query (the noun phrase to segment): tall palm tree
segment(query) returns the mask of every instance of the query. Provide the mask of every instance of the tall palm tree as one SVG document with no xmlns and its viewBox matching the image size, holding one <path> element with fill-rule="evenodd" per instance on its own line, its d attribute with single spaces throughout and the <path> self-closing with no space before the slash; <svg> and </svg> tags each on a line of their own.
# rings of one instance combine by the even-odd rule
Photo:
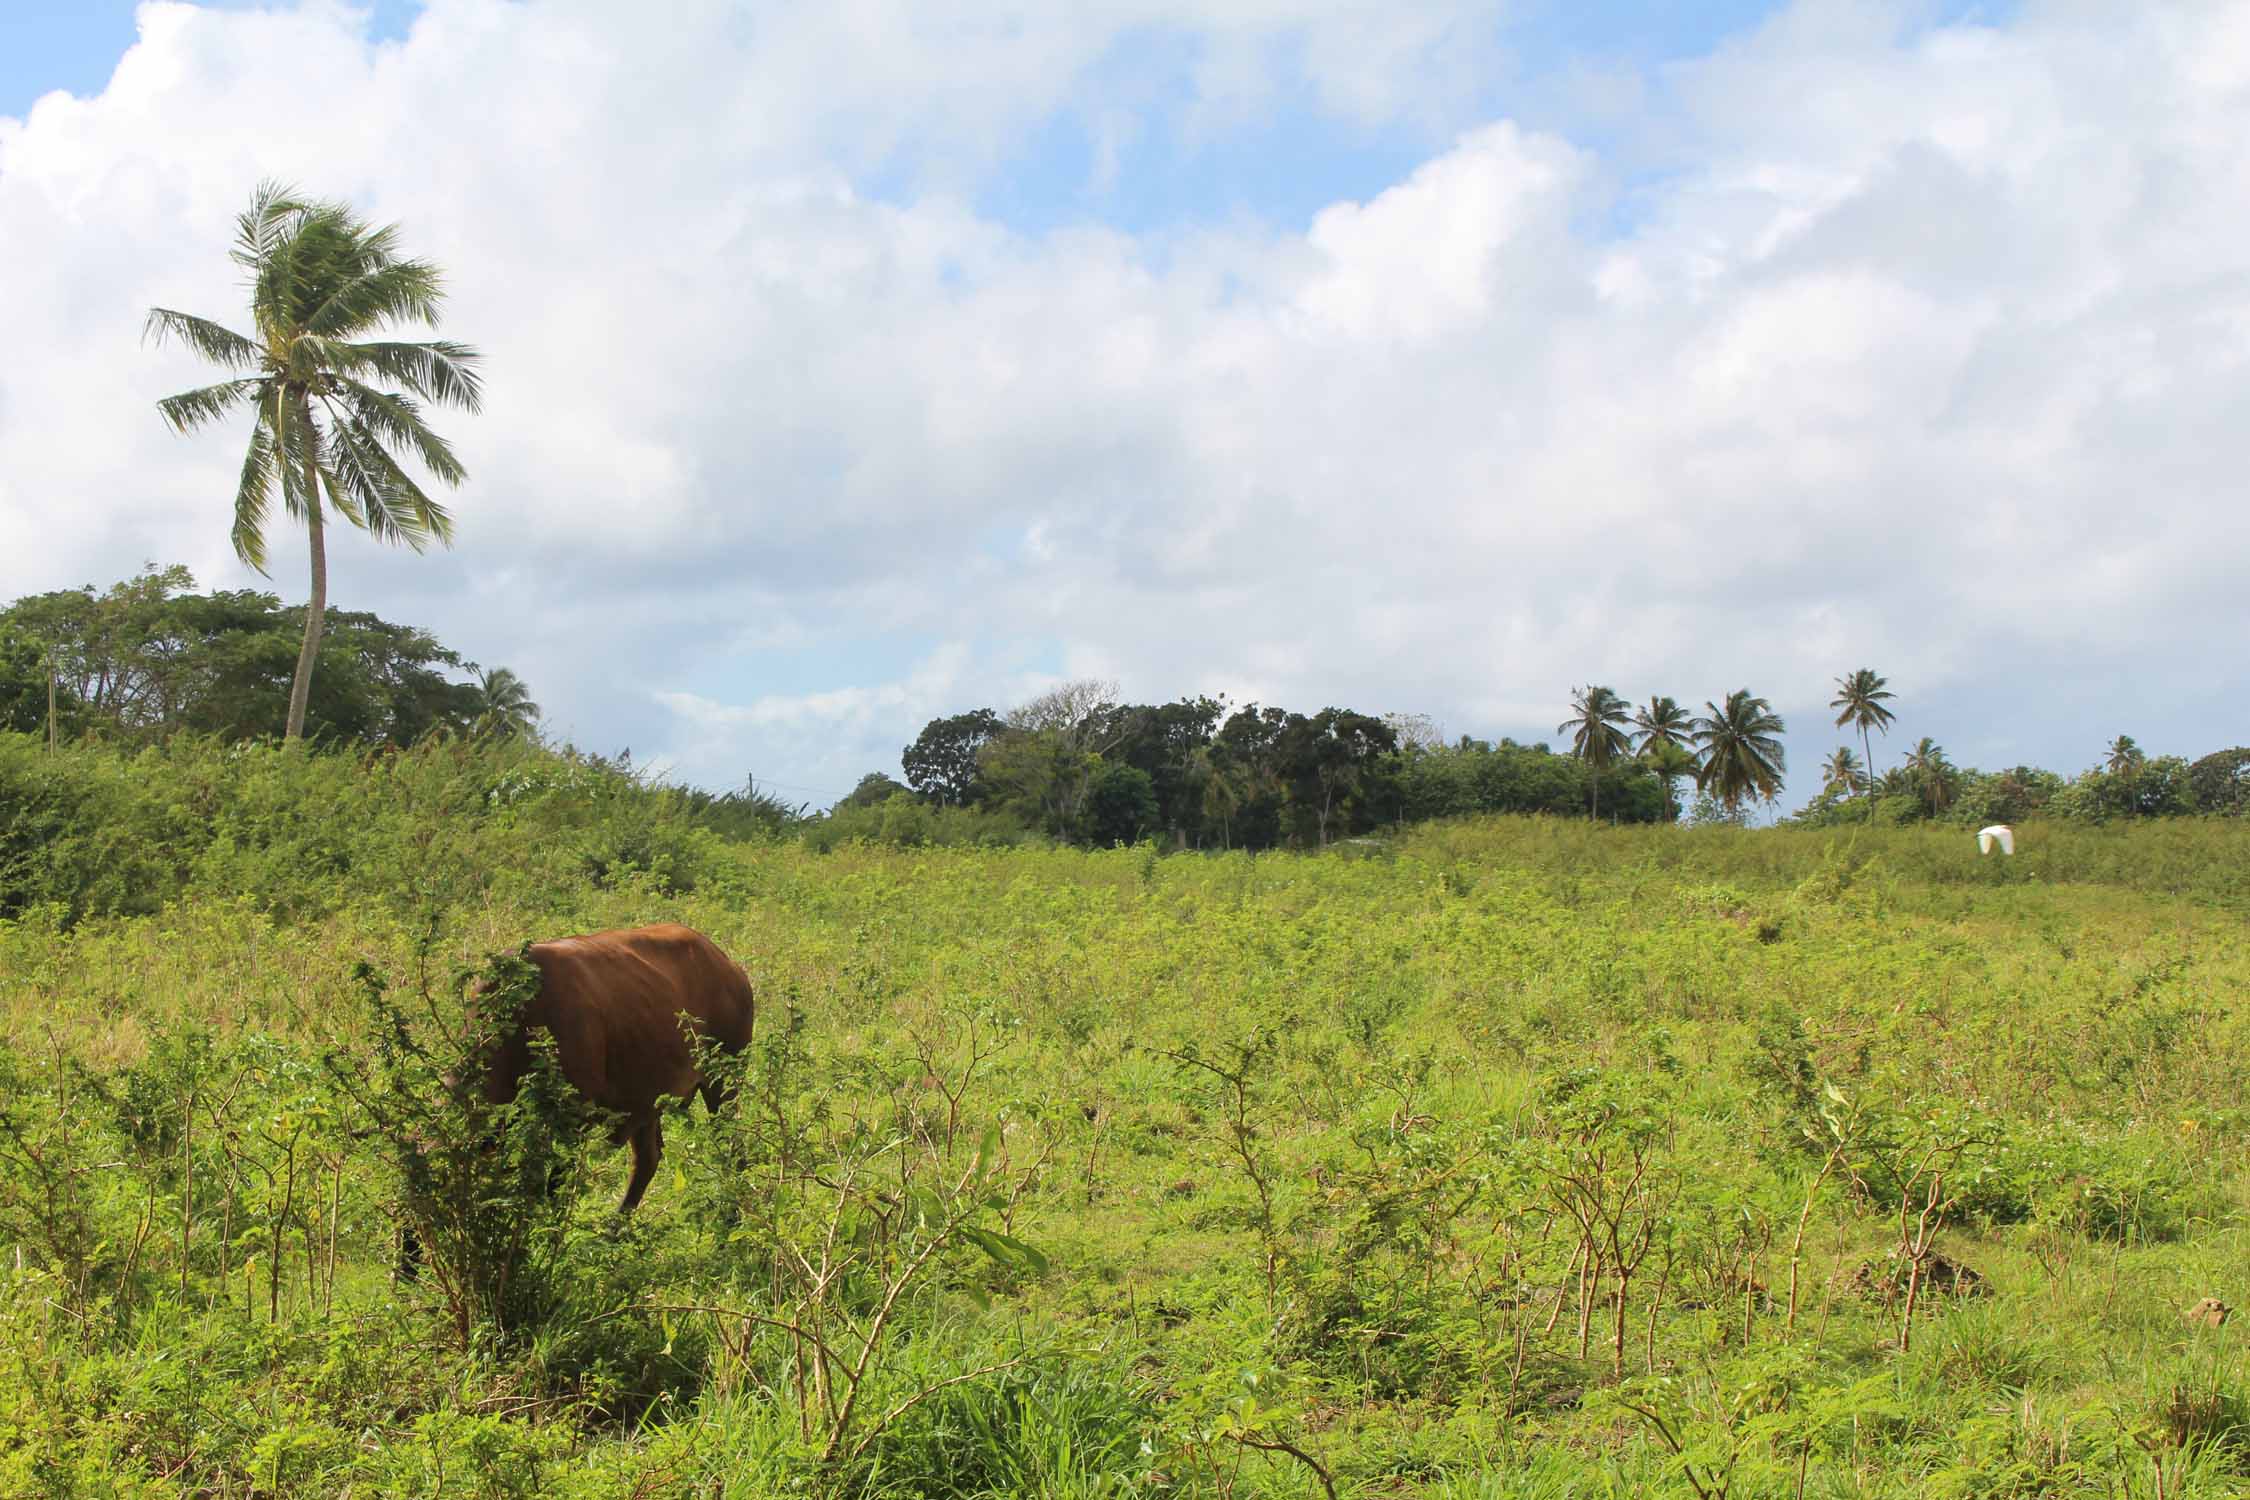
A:
<svg viewBox="0 0 2250 1500">
<path fill-rule="evenodd" d="M 1686 709 L 1670 696 L 1657 695 L 1633 715 L 1635 755 L 1651 767 L 1664 783 L 1667 811 L 1676 820 L 1678 813 L 1673 794 L 1673 779 L 1685 769 L 1691 770 L 1692 719 Z"/>
<path fill-rule="evenodd" d="M 1930 737 L 1924 736 L 1907 755 L 1904 764 L 1928 814 L 1934 816 L 1944 811 L 1952 799 L 1956 773 L 1941 747 Z"/>
<path fill-rule="evenodd" d="M 1695 743 L 1702 760 L 1697 774 L 1698 788 L 1717 797 L 1733 813 L 1747 795 L 1769 800 L 1779 794 L 1785 769 L 1785 751 L 1778 737 L 1786 728 L 1767 700 L 1742 689 L 1728 695 L 1723 705 L 1706 701 L 1707 715 L 1696 718 L 1693 725 Z"/>
<path fill-rule="evenodd" d="M 1874 770 L 1869 730 L 1876 729 L 1886 732 L 1896 715 L 1883 704 L 1895 696 L 1887 690 L 1887 680 L 1870 669 L 1863 668 L 1837 680 L 1838 695 L 1829 706 L 1840 710 L 1835 722 L 1838 727 L 1856 726 L 1862 736 L 1864 765 L 1872 789 Z M 1872 796 L 1867 815 L 1873 817 Z"/>
<path fill-rule="evenodd" d="M 477 673 L 484 705 L 478 726 L 482 731 L 503 738 L 528 737 L 543 714 L 540 705 L 531 699 L 527 685 L 511 669 L 501 667 Z"/>
<path fill-rule="evenodd" d="M 1823 766 L 1823 791 L 1842 787 L 1848 797 L 1865 788 L 1866 780 L 1862 766 L 1857 756 L 1845 745 L 1835 749 Z"/>
<path fill-rule="evenodd" d="M 323 513 L 329 509 L 379 539 L 421 549 L 432 539 L 450 542 L 451 517 L 400 464 L 397 454 L 408 451 L 438 481 L 458 487 L 466 472 L 447 443 L 423 422 L 420 402 L 451 404 L 474 413 L 482 402 L 474 349 L 449 341 L 413 343 L 366 337 L 395 324 L 436 325 L 443 296 L 439 271 L 428 262 L 398 257 L 396 226 L 372 227 L 340 203 L 303 199 L 279 184 L 265 183 L 238 221 L 232 258 L 248 273 L 253 333 L 246 337 L 209 320 L 162 307 L 150 310 L 144 335 L 156 344 L 175 338 L 206 360 L 240 375 L 157 403 L 172 428 L 186 434 L 249 406 L 254 421 L 235 496 L 232 544 L 242 561 L 265 573 L 265 527 L 277 477 L 286 513 L 307 527 L 312 587 L 284 734 L 299 739 L 326 609 L 327 582 Z"/>
<path fill-rule="evenodd" d="M 1593 767 L 1591 816 L 1598 819 L 1599 774 L 1629 749 L 1630 740 L 1626 728 L 1629 704 L 1606 686 L 1592 686 L 1572 692 L 1573 716 L 1557 726 L 1556 733 L 1571 735 L 1572 753 Z"/>
<path fill-rule="evenodd" d="M 2135 771 L 2145 764 L 2146 756 L 2131 736 L 2120 735 L 2108 749 L 2106 767 L 2111 774 L 2123 776 Z"/>
</svg>

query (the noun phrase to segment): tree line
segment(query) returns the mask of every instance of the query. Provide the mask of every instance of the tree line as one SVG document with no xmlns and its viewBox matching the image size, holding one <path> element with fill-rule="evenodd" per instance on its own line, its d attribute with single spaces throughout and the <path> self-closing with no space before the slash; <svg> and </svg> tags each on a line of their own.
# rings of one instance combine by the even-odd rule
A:
<svg viewBox="0 0 2250 1500">
<path fill-rule="evenodd" d="M 2238 747 L 2213 752 L 2191 762 L 2180 756 L 2149 757 L 2129 734 L 2114 738 L 2096 764 L 2072 777 L 2024 764 L 1993 773 L 1955 765 L 1937 740 L 1924 734 L 1888 770 L 1877 770 L 1872 735 L 1887 733 L 1896 720 L 1886 679 L 1869 668 L 1836 679 L 1836 727 L 1858 733 L 1861 753 L 1839 745 L 1823 762 L 1821 789 L 1791 821 L 1810 827 L 1858 821 L 1887 822 L 1944 821 L 1973 826 L 2049 817 L 2091 822 L 2195 814 L 2239 816 L 2250 806 L 2250 749 Z"/>
<path fill-rule="evenodd" d="M 1201 696 L 1167 704 L 1126 704 L 1110 682 L 1069 682 L 1005 713 L 986 707 L 931 720 L 900 755 L 905 782 L 872 772 L 828 815 L 826 837 L 1006 841 L 1015 833 L 1095 845 L 1148 840 L 1179 849 L 1318 847 L 1397 824 L 1478 813 L 1533 813 L 1637 822 L 1745 823 L 1753 809 L 1776 807 L 1785 779 L 1784 721 L 1768 700 L 1744 688 L 1704 703 L 1701 714 L 1661 693 L 1636 706 L 1603 684 L 1572 690 L 1570 716 L 1555 727 L 1562 747 L 1442 735 L 1428 716 L 1328 708 L 1313 714 Z M 2196 761 L 2144 755 L 2129 737 L 2119 737 L 2103 763 L 2073 778 L 2023 765 L 1993 774 L 1954 765 L 1934 739 L 1924 735 L 1894 765 L 1874 774 L 1876 740 L 1897 722 L 1887 678 L 1865 667 L 1836 678 L 1836 726 L 1861 741 L 1826 758 L 1820 790 L 1788 822 L 1811 825 L 1938 820 L 1976 824 L 2048 816 L 2090 821 L 2193 813 L 2239 814 L 2250 805 L 2250 749 L 2223 750 Z"/>
<path fill-rule="evenodd" d="M 1634 716 L 1612 690 L 1597 686 L 1574 694 L 1574 717 L 1558 728 L 1570 749 L 1464 736 L 1449 741 L 1426 716 L 1327 707 L 1314 714 L 1202 696 L 1161 704 L 1124 703 L 1111 682 L 1068 682 L 1005 713 L 985 707 L 932 720 L 900 754 L 905 783 L 871 772 L 831 816 L 878 826 L 880 809 L 899 819 L 901 802 L 978 815 L 1056 839 L 1097 844 L 1151 840 L 1170 848 L 1320 847 L 1399 823 L 1480 812 L 1575 814 L 1631 823 L 1678 819 L 1678 782 L 1690 777 L 1714 807 L 1739 812 L 1746 801 L 1777 794 L 1784 768 L 1780 720 L 1765 700 L 1742 690 L 1693 717 L 1672 698 L 1658 697 Z"/>
<path fill-rule="evenodd" d="M 234 741 L 286 736 L 294 712 L 304 738 L 340 747 L 405 747 L 437 732 L 518 736 L 534 733 L 541 710 L 520 678 L 506 668 L 482 669 L 420 628 L 388 622 L 371 613 L 328 609 L 307 696 L 294 703 L 306 612 L 267 593 L 247 590 L 198 593 L 186 567 L 152 568 L 97 593 L 91 585 L 27 596 L 0 610 L 0 728 L 41 735 L 53 742 L 86 738 L 151 742 L 184 730 Z"/>
<path fill-rule="evenodd" d="M 859 836 L 894 842 L 1155 842 L 1168 849 L 1316 848 L 1402 824 L 1484 812 L 1586 816 L 1622 823 L 1739 821 L 1779 797 L 1784 771 L 1783 722 L 1766 699 L 1741 689 L 1692 712 L 1669 695 L 1632 706 L 1606 685 L 1575 690 L 1556 747 L 1444 735 L 1427 715 L 1326 708 L 1314 714 L 1202 696 L 1156 705 L 1123 702 L 1113 683 L 1068 682 L 1004 713 L 986 707 L 931 720 L 900 754 L 905 782 L 874 772 L 824 817 L 750 785 L 722 796 L 678 788 L 695 820 L 735 838 L 801 833 L 826 845 Z M 0 728 L 60 741 L 156 742 L 180 731 L 234 741 L 286 738 L 303 632 L 303 610 L 257 590 L 197 592 L 186 567 L 153 567 L 98 592 L 92 585 L 27 596 L 0 610 Z M 1946 821 L 1973 825 L 2046 816 L 2088 821 L 2241 811 L 2250 806 L 2250 749 L 2226 749 L 2196 760 L 2145 754 L 2130 736 L 2118 736 L 2100 763 L 2073 777 L 2026 765 L 1989 773 L 1957 765 L 1926 735 L 1874 772 L 1875 746 L 1897 723 L 1887 680 L 1865 668 L 1837 679 L 1837 726 L 1861 741 L 1826 757 L 1819 790 L 1789 821 L 1805 825 Z M 330 608 L 304 707 L 303 737 L 339 749 L 407 746 L 435 735 L 537 738 L 541 711 L 523 681 L 506 668 L 483 669 L 420 628 Z"/>
</svg>

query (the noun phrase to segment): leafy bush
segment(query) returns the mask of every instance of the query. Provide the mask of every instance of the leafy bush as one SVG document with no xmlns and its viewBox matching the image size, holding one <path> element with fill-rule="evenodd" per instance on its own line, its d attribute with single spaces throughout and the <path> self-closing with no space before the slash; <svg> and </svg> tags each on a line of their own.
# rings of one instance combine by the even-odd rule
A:
<svg viewBox="0 0 2250 1500">
<path fill-rule="evenodd" d="M 855 843 L 908 848 L 999 848 L 1039 846 L 1049 842 L 1010 815 L 971 808 L 927 803 L 906 795 L 895 795 L 875 806 L 840 806 L 800 826 L 797 839 L 807 848 L 825 853 Z"/>
<path fill-rule="evenodd" d="M 553 1036 L 532 1032 L 532 1062 L 514 1099 L 495 1105 L 484 1096 L 484 1072 L 539 991 L 539 970 L 519 955 L 490 960 L 481 974 L 457 973 L 457 991 L 476 985 L 469 1001 L 439 1012 L 426 988 L 418 998 L 423 1016 L 410 1016 L 369 966 L 359 970 L 375 1049 L 372 1060 L 332 1053 L 329 1064 L 340 1088 L 369 1123 L 377 1147 L 397 1177 L 403 1270 L 414 1274 L 426 1264 L 447 1306 L 455 1339 L 465 1349 L 480 1335 L 515 1341 L 546 1323 L 562 1303 L 561 1252 L 585 1175 L 581 1143 L 594 1115 L 555 1065 Z"/>
</svg>

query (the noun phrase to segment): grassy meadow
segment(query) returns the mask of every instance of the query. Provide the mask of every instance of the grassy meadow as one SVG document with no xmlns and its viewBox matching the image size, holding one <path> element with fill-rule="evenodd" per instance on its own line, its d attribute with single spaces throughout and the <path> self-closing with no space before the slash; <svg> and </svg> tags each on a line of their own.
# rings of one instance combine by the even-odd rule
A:
<svg viewBox="0 0 2250 1500">
<path fill-rule="evenodd" d="M 536 753 L 434 749 L 361 761 L 203 746 L 106 758 L 5 739 L 0 770 L 0 1494 L 32 1496 L 1432 1496 L 2217 1496 L 2250 1493 L 2250 1380 L 2242 1321 L 2191 1307 L 2245 1301 L 2250 831 L 2226 822 L 2024 827 L 2018 858 L 1981 860 L 1959 830 L 1614 829 L 1540 818 L 1435 824 L 1316 856 L 729 843 L 679 820 L 661 795 Z M 552 1200 L 479 1188 L 475 1224 L 510 1237 L 498 1262 L 461 1250 L 410 1284 L 392 1273 L 415 1135 L 397 1124 L 459 1014 L 455 974 L 534 938 L 662 919 L 700 927 L 748 968 L 760 1002 L 734 1109 L 673 1115 L 655 1187 L 630 1221 L 611 1211 L 630 1158 L 593 1137 Z"/>
</svg>

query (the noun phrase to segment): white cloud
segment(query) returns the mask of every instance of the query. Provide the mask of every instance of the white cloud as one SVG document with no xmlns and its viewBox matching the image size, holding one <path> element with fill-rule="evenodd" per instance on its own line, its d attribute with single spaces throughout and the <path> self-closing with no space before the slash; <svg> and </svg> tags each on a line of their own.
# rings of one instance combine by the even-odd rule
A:
<svg viewBox="0 0 2250 1500">
<path fill-rule="evenodd" d="M 965 206 L 1017 138 L 1060 109 L 1120 142 L 1146 132 L 1143 79 L 1104 95 L 1099 65 L 1141 37 L 1181 38 L 1200 129 L 1270 108 L 1284 73 L 1357 120 L 1415 116 L 1418 79 L 1492 29 L 1491 5 L 1110 0 L 1067 9 L 893 2 L 759 9 L 703 4 L 652 28 L 605 5 L 433 0 L 405 42 L 370 47 L 347 9 L 220 13 L 156 4 L 107 92 L 0 123 L 0 574 L 0 596 L 119 575 L 154 557 L 233 583 L 223 531 L 238 438 L 172 439 L 149 403 L 200 378 L 185 357 L 138 346 L 141 313 L 155 302 L 234 316 L 229 221 L 262 175 L 348 196 L 452 272 L 449 332 L 488 351 L 487 413 L 444 418 L 472 469 L 455 553 L 419 560 L 348 542 L 333 549 L 337 601 L 429 623 L 476 658 L 518 666 L 562 723 L 599 748 L 629 743 L 710 784 L 760 776 L 843 790 L 936 714 L 1009 701 L 1059 671 L 1115 675 L 1140 698 L 1218 689 L 1292 705 L 1427 710 L 1458 731 L 1542 733 L 1583 681 L 1698 701 L 1746 684 L 1775 698 L 1816 760 L 1830 678 L 1871 662 L 1903 689 L 1909 725 L 1985 755 L 2075 765 L 2121 728 L 2160 748 L 2207 750 L 2242 736 L 2210 703 L 2238 669 L 2212 645 L 2243 566 L 2250 249 L 2233 221 L 2250 175 L 2250 41 L 2237 6 L 2030 5 L 2010 25 L 1900 32 L 1895 13 L 1811 2 L 1665 80 L 1666 175 L 1620 203 L 1617 164 L 1558 135 L 1496 120 L 1465 131 L 1389 190 L 1291 226 L 1019 234 Z M 278 587 L 299 593 L 294 549 L 275 546 Z"/>
</svg>

